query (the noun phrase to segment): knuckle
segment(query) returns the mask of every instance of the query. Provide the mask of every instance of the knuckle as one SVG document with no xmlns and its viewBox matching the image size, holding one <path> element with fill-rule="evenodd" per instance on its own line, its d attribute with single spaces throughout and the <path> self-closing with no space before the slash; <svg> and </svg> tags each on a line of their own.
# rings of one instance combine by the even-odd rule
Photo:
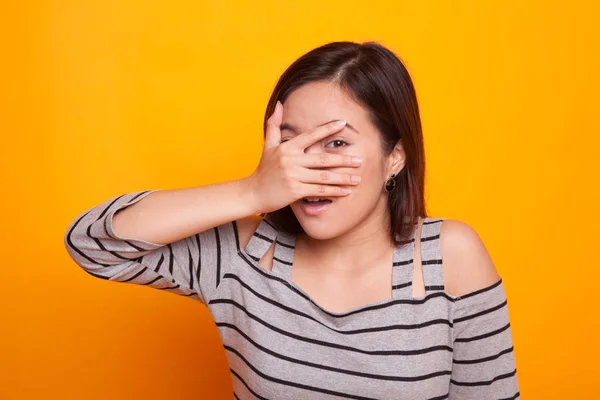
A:
<svg viewBox="0 0 600 400">
<path fill-rule="evenodd" d="M 288 186 L 288 188 L 293 181 L 293 179 L 290 173 L 289 169 L 283 168 L 282 168 L 284 184 Z"/>
<path fill-rule="evenodd" d="M 296 176 L 296 173 L 294 173 L 291 171 L 293 170 L 288 168 L 287 171 L 287 178 L 289 182 L 289 184 L 295 186 L 298 184 L 298 180 Z"/>
<path fill-rule="evenodd" d="M 288 166 L 289 164 L 289 156 L 284 154 L 281 154 L 279 158 L 279 166 L 283 168 Z"/>
<path fill-rule="evenodd" d="M 286 175 L 287 171 L 286 165 L 283 159 L 282 158 L 278 158 L 276 162 L 276 168 L 282 170 L 283 174 Z"/>
<path fill-rule="evenodd" d="M 321 195 L 322 194 L 326 192 L 326 186 L 320 185 L 319 184 L 318 191 Z"/>
<path fill-rule="evenodd" d="M 329 180 L 329 172 L 327 171 L 322 171 L 321 170 L 320 175 L 321 180 L 325 181 Z"/>
<path fill-rule="evenodd" d="M 327 153 L 323 153 L 319 155 L 319 160 L 321 164 L 327 164 L 329 160 L 328 154 Z"/>
</svg>

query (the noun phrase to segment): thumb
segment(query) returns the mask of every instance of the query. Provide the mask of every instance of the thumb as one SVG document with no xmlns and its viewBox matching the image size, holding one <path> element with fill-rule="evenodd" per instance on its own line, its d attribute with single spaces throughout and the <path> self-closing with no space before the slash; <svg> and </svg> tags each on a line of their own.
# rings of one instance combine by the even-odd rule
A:
<svg viewBox="0 0 600 400">
<path fill-rule="evenodd" d="M 283 106 L 280 101 L 277 101 L 274 111 L 267 121 L 265 137 L 264 150 L 274 147 L 279 145 L 281 141 L 281 135 L 280 126 L 282 122 L 283 110 Z"/>
</svg>

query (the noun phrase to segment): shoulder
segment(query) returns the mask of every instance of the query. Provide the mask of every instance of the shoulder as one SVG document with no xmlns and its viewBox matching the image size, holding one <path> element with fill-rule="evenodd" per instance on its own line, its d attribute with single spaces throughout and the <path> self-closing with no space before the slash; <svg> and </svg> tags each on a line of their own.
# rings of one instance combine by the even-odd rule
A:
<svg viewBox="0 0 600 400">
<path fill-rule="evenodd" d="M 245 249 L 253 234 L 256 230 L 262 221 L 262 217 L 258 215 L 251 215 L 234 221 L 236 225 L 241 248 Z"/>
<path fill-rule="evenodd" d="M 499 281 L 500 277 L 490 256 L 481 238 L 474 228 L 462 221 L 451 219 L 444 219 L 440 228 L 440 242 L 444 275 L 444 285 L 447 293 L 453 296 L 461 296 L 487 287 Z"/>
</svg>

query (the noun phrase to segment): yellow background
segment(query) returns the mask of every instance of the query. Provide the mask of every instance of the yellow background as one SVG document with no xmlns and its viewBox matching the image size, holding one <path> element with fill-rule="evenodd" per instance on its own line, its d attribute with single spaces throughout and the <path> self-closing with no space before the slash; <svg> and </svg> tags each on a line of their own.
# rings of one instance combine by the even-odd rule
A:
<svg viewBox="0 0 600 400">
<path fill-rule="evenodd" d="M 350 1 L 153 1 L 82 0 L 70 1 L 6 2 L 0 15 L 1 81 L 2 275 L 0 279 L 0 399 L 200 399 L 232 399 L 232 389 L 225 353 L 207 308 L 189 299 L 142 287 L 96 280 L 78 268 L 68 257 L 62 242 L 68 223 L 84 210 L 121 193 L 154 188 L 165 189 L 208 184 L 250 175 L 261 156 L 263 111 L 276 79 L 293 60 L 314 47 L 335 40 L 377 40 L 394 50 L 405 62 L 414 79 L 422 112 L 427 154 L 427 197 L 431 215 L 463 220 L 475 227 L 486 244 L 507 287 L 521 391 L 525 399 L 599 399 L 599 323 L 598 206 L 599 106 L 598 7 L 591 1 Z"/>
</svg>

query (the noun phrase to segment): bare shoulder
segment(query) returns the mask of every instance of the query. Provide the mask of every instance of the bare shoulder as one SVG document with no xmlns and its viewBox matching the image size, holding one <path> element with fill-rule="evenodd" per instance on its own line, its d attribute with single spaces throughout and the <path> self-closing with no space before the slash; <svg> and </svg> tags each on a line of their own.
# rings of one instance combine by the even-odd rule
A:
<svg viewBox="0 0 600 400">
<path fill-rule="evenodd" d="M 497 282 L 500 277 L 488 252 L 478 233 L 471 226 L 464 222 L 452 219 L 445 219 L 440 228 L 440 242 L 444 272 L 444 283 L 446 291 L 453 296 L 462 296 L 466 294 L 489 286 Z"/>
<path fill-rule="evenodd" d="M 262 220 L 262 217 L 259 215 L 252 215 L 239 219 L 235 221 L 237 226 L 241 249 L 245 249 L 253 234 L 255 232 Z"/>
</svg>

